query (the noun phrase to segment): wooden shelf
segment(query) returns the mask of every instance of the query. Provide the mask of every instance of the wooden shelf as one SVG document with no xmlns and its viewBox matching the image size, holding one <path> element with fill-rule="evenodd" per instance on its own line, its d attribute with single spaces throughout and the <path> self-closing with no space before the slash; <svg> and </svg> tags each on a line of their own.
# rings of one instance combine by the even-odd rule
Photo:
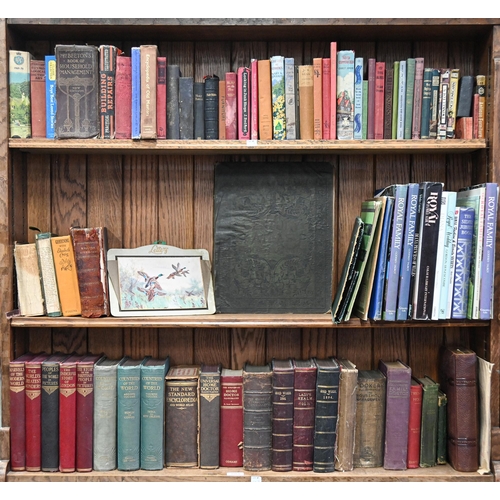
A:
<svg viewBox="0 0 500 500">
<path fill-rule="evenodd" d="M 16 139 L 10 138 L 9 148 L 32 153 L 65 153 L 104 154 L 174 154 L 178 155 L 237 154 L 354 154 L 416 154 L 470 153 L 487 147 L 485 140 L 463 140 L 459 139 L 445 140 L 357 140 L 347 141 L 313 140 L 275 141 L 203 140 L 134 140 L 112 139 Z"/>
</svg>

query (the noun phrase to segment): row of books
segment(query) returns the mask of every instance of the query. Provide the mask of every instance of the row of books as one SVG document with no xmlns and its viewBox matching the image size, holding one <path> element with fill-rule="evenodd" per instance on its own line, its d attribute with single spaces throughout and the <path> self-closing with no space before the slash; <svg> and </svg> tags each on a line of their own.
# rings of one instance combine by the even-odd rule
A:
<svg viewBox="0 0 500 500">
<path fill-rule="evenodd" d="M 337 323 L 348 320 L 354 314 L 363 320 L 403 321 L 408 320 L 475 319 L 488 320 L 493 318 L 495 249 L 498 202 L 498 183 L 486 183 L 465 187 L 456 192 L 444 190 L 444 184 L 439 181 L 391 185 L 381 190 L 372 198 L 363 202 L 360 215 L 356 218 L 341 278 L 332 307 L 333 320 Z"/>
<path fill-rule="evenodd" d="M 469 139 L 485 137 L 486 80 L 484 75 L 461 75 L 460 69 L 426 68 L 422 57 L 409 58 L 390 64 L 356 55 L 353 50 L 337 50 L 337 42 L 331 42 L 330 57 L 314 58 L 312 64 L 295 65 L 295 58 L 278 55 L 262 60 L 252 59 L 249 64 L 227 72 L 221 77 L 210 74 L 197 83 L 192 76 L 182 76 L 179 65 L 168 64 L 166 57 L 160 56 L 157 45 L 132 46 L 130 57 L 113 45 L 92 46 L 56 45 L 54 55 L 47 55 L 44 60 L 34 60 L 29 52 L 11 50 L 9 59 L 10 137 L 154 139 L 294 140 L 299 139 L 329 140 L 370 139 Z"/>
<path fill-rule="evenodd" d="M 11 470 L 79 472 L 118 470 L 158 470 L 171 466 L 207 468 L 240 467 L 249 471 L 312 471 L 320 473 L 351 470 L 356 467 L 383 467 L 394 471 L 449 463 L 459 471 L 478 471 L 480 462 L 478 407 L 479 382 L 475 372 L 483 370 L 481 361 L 472 350 L 447 348 L 442 353 L 443 386 L 429 377 L 415 378 L 410 367 L 401 361 L 380 361 L 376 370 L 358 370 L 350 360 L 336 358 L 295 360 L 291 359 L 275 360 L 263 366 L 246 363 L 242 369 L 226 369 L 219 365 L 170 365 L 170 358 L 110 359 L 103 355 L 25 354 L 10 362 L 11 426 Z M 457 377 L 468 382 L 459 398 L 453 382 Z"/>
</svg>

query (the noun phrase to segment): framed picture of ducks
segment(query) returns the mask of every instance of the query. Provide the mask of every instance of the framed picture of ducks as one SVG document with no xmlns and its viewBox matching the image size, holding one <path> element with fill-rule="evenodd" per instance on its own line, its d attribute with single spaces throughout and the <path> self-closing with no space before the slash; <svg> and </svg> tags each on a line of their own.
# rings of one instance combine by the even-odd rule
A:
<svg viewBox="0 0 500 500">
<path fill-rule="evenodd" d="M 215 313 L 214 293 L 208 251 L 201 249 L 188 250 L 157 243 L 133 249 L 108 249 L 107 261 L 110 296 L 110 307 L 112 316 L 154 316 L 211 314 Z"/>
</svg>

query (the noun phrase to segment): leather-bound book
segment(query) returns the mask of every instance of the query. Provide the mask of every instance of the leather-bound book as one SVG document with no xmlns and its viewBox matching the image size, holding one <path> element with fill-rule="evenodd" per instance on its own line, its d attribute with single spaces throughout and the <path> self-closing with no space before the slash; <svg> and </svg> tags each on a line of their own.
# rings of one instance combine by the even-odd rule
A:
<svg viewBox="0 0 500 500">
<path fill-rule="evenodd" d="M 115 115 L 115 123 L 116 127 L 115 134 L 115 139 L 131 139 L 132 135 L 132 70 L 131 57 L 121 55 L 117 57 L 115 84 L 115 100 L 116 104 Z"/>
<path fill-rule="evenodd" d="M 410 391 L 410 403 L 407 458 L 407 468 L 410 469 L 418 468 L 420 463 L 421 431 L 422 401 L 422 385 L 416 378 L 412 377 Z"/>
<path fill-rule="evenodd" d="M 446 452 L 447 444 L 447 397 L 445 393 L 440 390 L 438 392 L 438 425 L 437 442 L 436 461 L 438 465 L 442 465 L 447 463 L 447 450 Z"/>
<path fill-rule="evenodd" d="M 386 376 L 386 408 L 385 431 L 384 462 L 383 468 L 393 470 L 405 470 L 407 467 L 407 456 L 410 400 L 411 368 L 399 360 L 393 361 L 387 361 L 379 360 L 379 370 Z"/>
<path fill-rule="evenodd" d="M 246 363 L 243 369 L 243 469 L 250 471 L 257 471 L 270 470 L 272 461 L 272 372 L 270 364 L 261 366 Z"/>
<path fill-rule="evenodd" d="M 166 75 L 167 59 L 163 56 L 157 56 L 157 78 L 156 91 L 157 95 L 156 110 L 157 134 L 157 139 L 166 139 L 167 130 L 166 93 Z"/>
<path fill-rule="evenodd" d="M 359 370 L 358 377 L 356 419 L 355 442 L 354 454 L 353 459 L 354 467 L 381 467 L 383 463 L 385 416 L 386 382 L 385 376 L 378 370 Z"/>
<path fill-rule="evenodd" d="M 221 370 L 222 368 L 220 364 L 214 365 L 203 364 L 201 368 L 200 377 L 200 468 L 214 469 L 219 467 L 220 416 L 221 390 Z"/>
<path fill-rule="evenodd" d="M 166 467 L 199 467 L 199 459 L 198 440 L 199 436 L 198 428 L 199 414 L 199 388 L 200 366 L 192 365 L 181 365 L 170 367 L 166 377 Z"/>
<path fill-rule="evenodd" d="M 272 405 L 273 409 L 272 432 L 272 470 L 278 472 L 292 471 L 293 422 L 294 406 L 294 368 L 292 358 L 284 360 L 273 359 L 272 364 L 273 375 L 272 376 Z"/>
<path fill-rule="evenodd" d="M 42 364 L 41 423 L 41 471 L 54 472 L 59 470 L 59 424 L 60 372 L 60 363 L 66 359 L 69 355 L 61 353 L 56 353 L 47 358 Z"/>
<path fill-rule="evenodd" d="M 103 356 L 89 354 L 81 359 L 77 364 L 76 409 L 76 470 L 79 472 L 90 472 L 93 467 L 93 425 L 94 403 L 94 365 Z"/>
<path fill-rule="evenodd" d="M 75 256 L 81 303 L 81 313 L 82 317 L 94 317 L 109 316 L 110 309 L 109 305 L 108 282 L 106 262 L 107 262 L 107 231 L 105 227 L 94 227 L 92 228 L 71 228 L 70 232 L 72 238 Z"/>
<path fill-rule="evenodd" d="M 420 460 L 420 467 L 431 467 L 436 465 L 437 461 L 437 444 L 438 422 L 438 400 L 439 384 L 427 376 L 418 379 L 421 384 L 423 389 L 422 400 L 421 433 Z"/>
<path fill-rule="evenodd" d="M 340 367 L 338 362 L 334 359 L 315 359 L 317 367 L 316 392 L 315 424 L 314 437 L 314 455 L 313 472 L 331 472 L 335 471 L 334 456 L 337 434 L 337 424 L 339 400 L 339 389 Z"/>
<path fill-rule="evenodd" d="M 316 383 L 317 367 L 313 359 L 307 359 L 305 360 L 294 360 L 294 412 L 293 435 L 293 446 L 292 450 L 293 466 L 294 471 L 313 471 L 314 447 L 315 410 L 316 396 Z"/>
<path fill-rule="evenodd" d="M 241 467 L 243 464 L 243 370 L 239 369 L 235 370 L 223 368 L 221 374 L 221 396 L 220 419 L 220 467 Z"/>
<path fill-rule="evenodd" d="M 141 64 L 141 139 L 157 139 L 157 134 L 156 108 L 157 104 L 156 88 L 157 86 L 157 67 L 158 47 L 155 45 L 140 45 L 141 58 L 140 56 Z"/>
<path fill-rule="evenodd" d="M 441 363 L 441 381 L 442 389 L 447 397 L 447 446 L 448 460 L 454 469 L 461 472 L 468 472 L 477 471 L 479 464 L 478 423 L 478 398 L 477 375 L 477 356 L 474 351 L 464 348 L 445 348 L 442 354 Z"/>
<path fill-rule="evenodd" d="M 121 51 L 116 47 L 112 45 L 101 45 L 99 48 L 99 78 L 100 88 L 99 104 L 100 116 L 100 137 L 106 139 L 115 139 L 116 123 L 115 117 L 116 107 L 116 94 L 115 90 L 116 76 L 116 66 L 117 56 Z"/>
<path fill-rule="evenodd" d="M 193 82 L 194 106 L 194 139 L 199 140 L 205 139 L 204 107 L 204 82 Z"/>
<path fill-rule="evenodd" d="M 194 110 L 193 77 L 179 77 L 179 138 L 182 140 L 192 140 L 194 137 Z"/>
<path fill-rule="evenodd" d="M 339 393 L 337 435 L 335 454 L 335 470 L 342 471 L 349 471 L 353 469 L 353 460 L 355 440 L 356 404 L 356 398 L 358 371 L 354 363 L 346 359 L 339 359 L 338 362 L 340 366 Z"/>
<path fill-rule="evenodd" d="M 219 93 L 219 77 L 216 75 L 209 75 L 204 77 L 205 87 L 205 97 L 204 101 L 205 109 L 204 115 L 205 117 L 205 139 L 210 140 L 215 140 L 219 139 Z"/>
<path fill-rule="evenodd" d="M 9 388 L 10 410 L 10 468 L 14 471 L 21 471 L 26 470 L 26 438 L 25 427 L 26 417 L 25 410 L 26 406 L 25 377 L 25 366 L 26 362 L 32 360 L 36 355 L 32 353 L 26 353 L 9 362 L 9 380 L 10 384 Z"/>
<path fill-rule="evenodd" d="M 168 64 L 167 67 L 167 139 L 179 139 L 180 130 L 179 127 L 179 103 L 178 99 L 179 87 L 180 67 L 177 65 L 172 65 Z"/>
<path fill-rule="evenodd" d="M 36 60 L 32 59 L 30 65 L 30 81 L 31 103 L 31 126 L 32 132 L 31 136 L 34 138 L 46 138 L 46 93 L 45 60 Z"/>
</svg>

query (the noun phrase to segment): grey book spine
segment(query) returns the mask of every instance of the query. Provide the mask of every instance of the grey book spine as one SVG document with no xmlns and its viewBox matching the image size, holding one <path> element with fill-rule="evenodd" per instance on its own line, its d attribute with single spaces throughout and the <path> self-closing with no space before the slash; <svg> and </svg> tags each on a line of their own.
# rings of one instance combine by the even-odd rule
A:
<svg viewBox="0 0 500 500">
<path fill-rule="evenodd" d="M 205 139 L 204 98 L 204 82 L 194 82 L 193 86 L 194 102 L 194 139 L 201 140 Z"/>
<path fill-rule="evenodd" d="M 221 369 L 221 365 L 209 366 L 203 365 L 200 374 L 200 437 L 199 441 L 200 447 L 200 468 L 207 468 L 214 469 L 219 467 L 219 450 L 220 428 L 220 411 L 221 389 L 220 385 Z"/>
<path fill-rule="evenodd" d="M 179 87 L 180 69 L 178 65 L 167 65 L 167 139 L 180 139 L 179 116 Z"/>
<path fill-rule="evenodd" d="M 192 140 L 194 137 L 194 111 L 193 104 L 194 106 L 193 89 L 193 77 L 179 77 L 179 138 L 182 140 Z"/>
</svg>

